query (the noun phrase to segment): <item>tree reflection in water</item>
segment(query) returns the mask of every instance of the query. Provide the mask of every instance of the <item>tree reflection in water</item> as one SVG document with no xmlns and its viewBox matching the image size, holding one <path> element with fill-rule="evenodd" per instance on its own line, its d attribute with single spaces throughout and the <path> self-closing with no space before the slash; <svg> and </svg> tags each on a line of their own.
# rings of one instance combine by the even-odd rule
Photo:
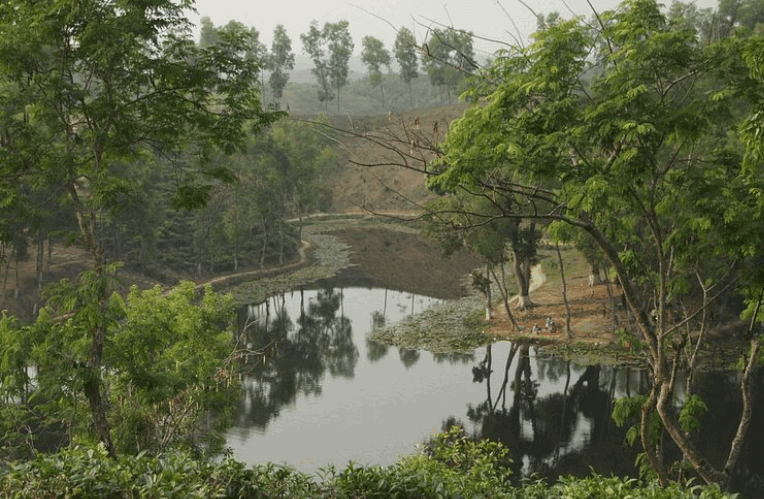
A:
<svg viewBox="0 0 764 499">
<path fill-rule="evenodd" d="M 371 326 L 393 323 L 411 311 L 411 300 L 408 294 L 384 291 L 355 288 L 343 291 L 327 289 L 273 298 L 251 309 L 242 340 L 255 350 L 267 347 L 264 356 L 249 359 L 237 427 L 231 434 L 230 445 L 249 465 L 266 461 L 287 462 L 311 473 L 330 462 L 341 468 L 350 460 L 386 466 L 411 451 L 445 419 L 446 427 L 462 418 L 471 436 L 501 441 L 509 447 L 516 479 L 533 474 L 551 479 L 561 475 L 587 476 L 593 469 L 602 474 L 635 476 L 634 460 L 639 449 L 624 444 L 626 428 L 618 428 L 610 418 L 614 398 L 645 393 L 648 374 L 643 370 L 605 366 L 582 367 L 534 352 L 534 348 L 501 341 L 468 354 L 440 354 L 400 349 L 366 341 L 364 334 Z M 732 433 L 740 408 L 737 373 L 702 373 L 695 377 L 693 391 L 709 401 L 709 411 L 702 417 L 698 445 L 707 449 L 724 440 L 715 437 Z M 764 490 L 764 466 L 760 449 L 764 446 L 764 369 L 752 383 L 754 414 L 735 480 L 735 489 Z M 725 455 L 727 449 L 709 449 L 712 458 Z M 673 450 L 667 447 L 663 457 L 671 460 Z M 303 464 L 306 455 L 318 464 Z M 764 497 L 762 493 L 743 497 Z"/>
<path fill-rule="evenodd" d="M 622 446 L 626 429 L 616 427 L 610 418 L 610 414 L 618 370 L 589 365 L 574 381 L 572 377 L 570 362 L 549 361 L 536 357 L 538 374 L 534 377 L 529 346 L 512 344 L 501 370 L 501 383 L 496 396 L 492 394 L 492 380 L 494 369 L 491 346 L 487 347 L 484 359 L 473 368 L 473 381 L 486 385 L 486 400 L 479 404 L 468 406 L 467 417 L 478 427 L 476 437 L 499 441 L 507 445 L 514 461 L 512 467 L 516 479 L 533 475 L 552 479 L 565 474 L 584 476 L 593 468 L 604 474 L 614 473 L 635 476 L 633 464 L 636 450 Z M 544 393 L 540 391 L 541 381 L 548 379 L 550 383 L 556 383 L 563 375 L 566 379 L 562 392 Z"/>
<path fill-rule="evenodd" d="M 293 404 L 298 395 L 321 395 L 321 381 L 327 372 L 333 377 L 353 378 L 359 352 L 353 341 L 351 323 L 342 313 L 342 292 L 331 288 L 318 291 L 315 300 L 309 301 L 306 311 L 303 293 L 300 308 L 301 312 L 295 323 L 287 314 L 284 295 L 272 297 L 258 306 L 249 308 L 250 313 L 240 339 L 250 350 L 264 350 L 264 355 L 256 359 L 250 359 L 242 377 L 243 395 L 240 399 L 236 426 L 243 428 L 253 427 L 263 429 L 271 419 L 278 415 L 282 407 Z"/>
<path fill-rule="evenodd" d="M 387 355 L 389 347 L 385 344 L 366 339 L 367 353 L 367 359 L 372 363 L 380 360 Z M 372 312 L 372 319 L 371 330 L 381 329 L 385 327 L 387 320 L 386 314 L 388 289 L 385 289 L 383 310 L 377 310 Z"/>
<path fill-rule="evenodd" d="M 498 391 L 493 395 L 492 386 L 495 370 L 492 345 L 486 346 L 484 358 L 472 368 L 473 383 L 485 383 L 485 400 L 477 405 L 469 404 L 467 414 L 475 430 L 473 438 L 486 438 L 504 443 L 510 450 L 514 476 L 517 480 L 534 475 L 551 481 L 562 475 L 587 476 L 593 470 L 602 475 L 638 476 L 634 461 L 640 448 L 625 444 L 626 427 L 617 427 L 611 418 L 614 400 L 621 397 L 646 393 L 649 383 L 647 371 L 617 366 L 598 366 L 576 367 L 574 375 L 570 362 L 550 357 L 535 356 L 536 374 L 532 369 L 530 347 L 512 344 L 509 348 Z M 696 376 L 694 392 L 710 402 L 708 412 L 701 417 L 701 430 L 695 437 L 701 447 L 709 451 L 707 455 L 723 460 L 728 450 L 718 442 L 728 442 L 735 431 L 741 405 L 737 384 L 739 372 L 706 372 Z M 738 470 L 733 476 L 733 489 L 743 492 L 743 497 L 759 497 L 764 489 L 764 455 L 760 451 L 764 443 L 764 395 L 764 371 L 757 373 L 753 407 L 759 424 L 749 430 Z M 670 462 L 680 458 L 680 453 L 667 442 L 663 450 L 663 459 Z M 444 430 L 454 424 L 464 425 L 451 415 L 443 423 Z M 565 380 L 561 391 L 549 388 L 560 385 L 561 378 Z M 728 438 L 719 438 L 720 434 L 730 434 Z"/>
</svg>

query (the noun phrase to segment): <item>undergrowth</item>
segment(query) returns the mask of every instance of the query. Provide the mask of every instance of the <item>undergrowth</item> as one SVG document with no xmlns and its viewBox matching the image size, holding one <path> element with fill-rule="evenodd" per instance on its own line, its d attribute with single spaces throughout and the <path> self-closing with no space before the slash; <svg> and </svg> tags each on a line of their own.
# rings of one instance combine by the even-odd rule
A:
<svg viewBox="0 0 764 499">
<path fill-rule="evenodd" d="M 510 484 L 509 449 L 498 443 L 485 440 L 473 441 L 457 427 L 436 436 L 415 455 L 402 458 L 398 463 L 388 467 L 351 465 L 341 471 L 327 469 L 318 477 L 305 474 L 288 467 L 280 467 L 272 464 L 250 467 L 229 458 L 216 463 L 193 460 L 188 454 L 175 452 L 154 456 L 143 454 L 110 459 L 103 448 L 74 448 L 50 455 L 40 454 L 34 460 L 0 464 L 0 498 L 16 499 L 47 498 L 184 498 L 333 499 L 417 499 L 498 498 L 535 499 L 548 498 L 715 499 L 735 496 L 722 493 L 719 488 L 673 483 L 663 489 L 657 482 L 594 475 L 585 479 L 561 478 L 553 486 L 540 481 L 528 481 L 516 487 Z"/>
</svg>

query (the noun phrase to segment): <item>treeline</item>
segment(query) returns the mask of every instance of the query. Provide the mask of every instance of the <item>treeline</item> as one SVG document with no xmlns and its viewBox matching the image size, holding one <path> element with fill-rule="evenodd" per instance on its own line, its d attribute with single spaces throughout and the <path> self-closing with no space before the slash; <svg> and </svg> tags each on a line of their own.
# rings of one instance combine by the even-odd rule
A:
<svg viewBox="0 0 764 499">
<path fill-rule="evenodd" d="M 367 74 L 360 78 L 350 81 L 343 90 L 342 115 L 359 116 L 401 114 L 414 109 L 428 108 L 456 103 L 457 99 L 449 95 L 440 88 L 431 85 L 426 79 L 420 78 L 413 80 L 409 86 L 395 72 L 383 72 L 380 76 L 380 86 L 384 87 L 384 101 L 380 89 L 372 86 L 371 77 Z M 325 105 L 316 99 L 318 87 L 316 83 L 303 83 L 289 82 L 285 88 L 282 108 L 292 114 L 301 116 L 316 115 L 323 113 L 329 116 L 337 113 L 334 109 L 325 110 Z"/>
<path fill-rule="evenodd" d="M 261 34 L 255 27 L 246 27 L 238 21 L 231 21 L 221 27 L 215 27 L 209 17 L 201 17 L 200 46 L 205 47 L 214 45 L 219 42 L 221 32 L 243 34 L 247 40 L 246 55 L 260 62 L 262 88 L 265 102 L 277 109 L 289 109 L 301 114 L 328 112 L 359 114 L 384 113 L 426 106 L 434 94 L 449 101 L 455 100 L 466 77 L 480 68 L 474 57 L 472 33 L 449 29 L 433 29 L 428 39 L 419 43 L 409 29 L 400 27 L 393 47 L 386 48 L 380 39 L 366 35 L 362 40 L 361 60 L 369 71 L 363 85 L 356 85 L 356 100 L 367 101 L 362 104 L 347 101 L 347 97 L 343 97 L 341 109 L 341 97 L 351 83 L 349 63 L 355 46 L 349 31 L 349 22 L 344 20 L 319 26 L 318 21 L 313 21 L 306 32 L 300 35 L 303 52 L 311 58 L 314 66 L 311 71 L 316 81 L 311 88 L 317 109 L 293 98 L 300 89 L 289 85 L 289 72 L 294 69 L 295 57 L 291 39 L 282 25 L 275 26 L 271 48 L 266 47 L 259 39 Z M 431 92 L 423 92 L 422 88 L 414 89 L 421 71 L 427 74 Z M 402 83 L 407 90 L 407 102 L 403 101 L 399 87 Z M 397 63 L 398 73 L 392 73 L 393 59 Z M 336 101 L 336 108 L 328 106 L 331 101 Z"/>
</svg>

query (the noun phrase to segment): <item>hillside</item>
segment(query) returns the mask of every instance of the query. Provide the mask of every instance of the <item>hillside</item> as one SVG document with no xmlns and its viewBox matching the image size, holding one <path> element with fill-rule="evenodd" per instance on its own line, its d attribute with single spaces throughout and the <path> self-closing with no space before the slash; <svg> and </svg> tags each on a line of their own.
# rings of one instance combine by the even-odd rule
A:
<svg viewBox="0 0 764 499">
<path fill-rule="evenodd" d="M 400 115 L 396 114 L 377 116 L 350 117 L 334 116 L 331 122 L 334 128 L 331 132 L 344 154 L 346 163 L 331 180 L 334 194 L 334 211 L 341 213 L 364 211 L 381 212 L 408 212 L 418 210 L 418 205 L 435 196 L 425 188 L 425 177 L 421 170 L 435 157 L 429 149 L 442 140 L 450 123 L 461 116 L 466 107 L 463 103 L 451 106 L 435 107 L 411 111 Z"/>
</svg>

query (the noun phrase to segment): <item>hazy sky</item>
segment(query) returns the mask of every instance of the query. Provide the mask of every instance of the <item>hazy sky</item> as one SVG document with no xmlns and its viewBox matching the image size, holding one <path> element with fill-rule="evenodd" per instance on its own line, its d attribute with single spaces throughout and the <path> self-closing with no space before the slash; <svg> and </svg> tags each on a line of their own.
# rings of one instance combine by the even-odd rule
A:
<svg viewBox="0 0 764 499">
<path fill-rule="evenodd" d="M 420 43 L 427 34 L 428 26 L 436 27 L 451 26 L 473 32 L 476 36 L 512 42 L 512 36 L 517 37 L 519 32 L 526 43 L 528 35 L 535 31 L 536 21 L 532 13 L 517 0 L 350 0 L 196 0 L 197 14 L 190 14 L 189 18 L 196 24 L 201 16 L 209 16 L 216 26 L 225 24 L 232 19 L 257 29 L 261 34 L 261 40 L 270 48 L 273 31 L 276 25 L 283 23 L 292 42 L 293 51 L 298 54 L 303 53 L 299 34 L 307 32 L 312 20 L 318 21 L 320 29 L 325 22 L 348 21 L 356 52 L 361 52 L 363 36 L 370 35 L 381 39 L 390 50 L 396 35 L 395 28 L 405 26 L 413 32 Z M 524 0 L 537 13 L 559 12 L 565 18 L 573 17 L 571 11 L 589 17 L 592 11 L 585 0 Z M 492 54 L 501 45 L 481 41 L 475 39 L 476 56 Z M 619 0 L 591 0 L 592 5 L 599 11 L 616 8 Z M 716 6 L 716 0 L 698 0 L 699 7 Z M 668 5 L 671 0 L 663 0 Z"/>
</svg>

